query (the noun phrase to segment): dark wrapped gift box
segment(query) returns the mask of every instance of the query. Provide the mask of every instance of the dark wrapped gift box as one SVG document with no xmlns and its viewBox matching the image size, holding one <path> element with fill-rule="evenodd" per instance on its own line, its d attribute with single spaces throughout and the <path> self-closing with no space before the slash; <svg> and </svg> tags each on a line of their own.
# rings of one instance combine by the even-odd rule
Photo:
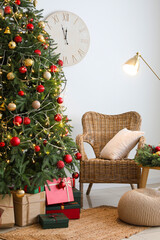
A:
<svg viewBox="0 0 160 240">
<path fill-rule="evenodd" d="M 57 213 L 53 214 L 40 214 L 39 217 L 39 221 L 43 229 L 61 228 L 66 228 L 68 227 L 69 219 L 62 213 Z"/>
<path fill-rule="evenodd" d="M 60 204 L 55 204 L 46 206 L 46 214 L 60 213 L 64 213 L 69 219 L 76 219 L 80 218 L 80 205 L 76 202 L 72 202 L 68 203 Z"/>
<path fill-rule="evenodd" d="M 81 206 L 81 193 L 78 189 L 74 188 L 73 189 L 74 200 L 76 203 L 77 201 L 80 206 Z"/>
<path fill-rule="evenodd" d="M 33 190 L 31 190 L 31 188 L 26 185 L 24 188 L 24 190 L 26 193 L 35 194 L 39 193 L 44 191 L 44 186 L 40 186 L 37 188 Z"/>
</svg>

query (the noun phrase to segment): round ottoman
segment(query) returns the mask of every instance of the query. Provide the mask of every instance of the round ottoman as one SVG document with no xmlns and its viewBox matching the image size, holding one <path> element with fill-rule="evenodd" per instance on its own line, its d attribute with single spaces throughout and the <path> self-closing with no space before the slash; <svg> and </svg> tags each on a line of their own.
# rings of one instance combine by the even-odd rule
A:
<svg viewBox="0 0 160 240">
<path fill-rule="evenodd" d="M 143 189 L 137 189 L 126 192 L 121 198 L 118 205 L 118 214 L 120 219 L 125 222 L 130 224 L 146 226 L 160 226 L 160 191 L 158 191 L 151 189 L 145 189 L 141 188 Z"/>
</svg>

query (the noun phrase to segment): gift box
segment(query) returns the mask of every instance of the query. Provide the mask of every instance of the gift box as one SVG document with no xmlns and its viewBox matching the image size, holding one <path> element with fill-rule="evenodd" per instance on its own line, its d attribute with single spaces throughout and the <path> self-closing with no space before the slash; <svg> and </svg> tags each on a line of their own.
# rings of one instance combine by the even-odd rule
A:
<svg viewBox="0 0 160 240">
<path fill-rule="evenodd" d="M 38 218 L 39 214 L 45 214 L 45 192 L 39 192 L 41 193 L 33 194 L 28 194 L 26 193 L 23 198 L 18 198 L 16 195 L 16 193 L 13 193 L 14 209 L 15 217 L 15 221 L 16 225 L 21 226 L 26 226 L 35 223 L 37 223 L 39 219 Z"/>
<path fill-rule="evenodd" d="M 74 188 L 73 189 L 74 200 L 76 203 L 77 201 L 80 206 L 81 206 L 81 193 L 78 189 Z"/>
<path fill-rule="evenodd" d="M 11 195 L 6 194 L 5 196 L 1 195 L 0 196 L 0 228 L 9 228 L 14 226 L 15 222 L 14 214 L 13 203 L 13 196 Z"/>
<path fill-rule="evenodd" d="M 32 188 L 26 185 L 24 188 L 24 191 L 27 193 L 34 194 L 39 193 L 44 191 L 44 186 L 40 186 L 37 188 L 33 190 L 30 189 Z"/>
<path fill-rule="evenodd" d="M 47 205 L 48 205 L 60 203 L 70 202 L 74 201 L 73 192 L 70 179 L 69 177 L 67 178 L 63 178 L 63 181 L 60 177 L 58 180 L 54 179 L 53 178 L 53 182 L 49 181 L 47 181 L 48 184 L 50 188 L 50 191 L 48 188 L 46 184 L 45 187 L 46 195 Z M 59 188 L 59 184 L 62 180 L 65 184 L 65 187 L 63 188 Z"/>
<path fill-rule="evenodd" d="M 60 213 L 64 213 L 69 219 L 79 219 L 80 217 L 80 205 L 76 202 L 72 202 L 70 203 L 66 203 L 62 204 L 52 205 L 46 206 L 46 214 Z"/>
<path fill-rule="evenodd" d="M 69 219 L 62 213 L 57 213 L 55 214 L 43 214 L 39 215 L 39 221 L 43 229 L 47 229 L 60 228 L 66 228 L 68 227 Z"/>
</svg>

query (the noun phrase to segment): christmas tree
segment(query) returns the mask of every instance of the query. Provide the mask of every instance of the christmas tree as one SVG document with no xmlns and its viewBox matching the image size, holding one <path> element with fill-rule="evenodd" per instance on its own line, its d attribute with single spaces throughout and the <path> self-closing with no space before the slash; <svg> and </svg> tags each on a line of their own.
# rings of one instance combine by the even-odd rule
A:
<svg viewBox="0 0 160 240">
<path fill-rule="evenodd" d="M 45 184 L 47 180 L 52 181 L 53 178 L 66 177 L 66 168 L 71 173 L 75 173 L 75 168 L 78 164 L 79 153 L 76 154 L 76 146 L 70 135 L 72 128 L 67 117 L 64 112 L 63 99 L 61 95 L 66 85 L 66 79 L 62 69 L 63 63 L 59 58 L 59 55 L 55 54 L 56 44 L 45 30 L 45 23 L 42 19 L 42 10 L 36 10 L 36 0 L 0 0 L 0 117 L 1 121 L 0 128 L 0 193 L 4 194 L 9 193 L 11 189 L 16 190 L 24 189 L 25 184 L 33 189 Z"/>
</svg>

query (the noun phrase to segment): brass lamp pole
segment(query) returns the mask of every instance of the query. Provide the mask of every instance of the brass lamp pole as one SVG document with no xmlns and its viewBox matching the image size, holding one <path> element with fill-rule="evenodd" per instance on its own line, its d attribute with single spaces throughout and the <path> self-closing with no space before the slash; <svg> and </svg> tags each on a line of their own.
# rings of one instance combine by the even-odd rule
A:
<svg viewBox="0 0 160 240">
<path fill-rule="evenodd" d="M 139 58 L 141 58 L 144 62 L 154 74 L 160 81 L 160 78 L 158 76 L 151 67 L 144 59 L 140 53 L 138 51 L 135 56 L 130 59 L 123 65 L 123 69 L 127 74 L 132 75 L 136 75 L 138 73 L 139 67 Z"/>
</svg>

